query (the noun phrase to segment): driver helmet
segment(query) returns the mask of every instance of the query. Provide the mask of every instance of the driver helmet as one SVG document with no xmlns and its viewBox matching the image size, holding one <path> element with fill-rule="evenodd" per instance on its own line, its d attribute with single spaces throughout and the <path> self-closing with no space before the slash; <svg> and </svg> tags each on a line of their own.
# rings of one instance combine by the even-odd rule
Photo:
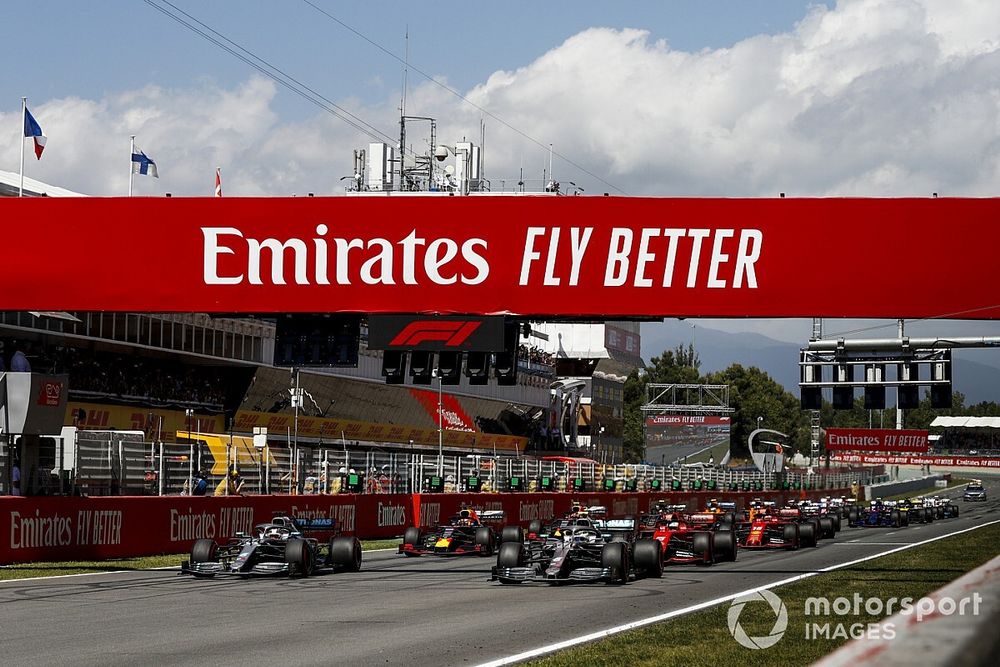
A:
<svg viewBox="0 0 1000 667">
<path fill-rule="evenodd" d="M 676 530 L 679 529 L 679 522 L 677 521 L 670 521 L 668 524 L 668 529 L 672 530 Z"/>
<path fill-rule="evenodd" d="M 288 538 L 288 532 L 278 526 L 270 526 L 264 531 L 264 539 L 282 540 Z"/>
</svg>

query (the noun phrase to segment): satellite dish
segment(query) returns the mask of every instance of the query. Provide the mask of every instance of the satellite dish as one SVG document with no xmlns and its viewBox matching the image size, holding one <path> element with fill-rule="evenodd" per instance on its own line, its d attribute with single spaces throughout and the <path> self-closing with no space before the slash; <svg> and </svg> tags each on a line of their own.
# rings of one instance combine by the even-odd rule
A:
<svg viewBox="0 0 1000 667">
<path fill-rule="evenodd" d="M 445 173 L 449 175 L 449 176 L 454 174 L 455 170 L 454 166 L 449 164 L 444 169 Z"/>
</svg>

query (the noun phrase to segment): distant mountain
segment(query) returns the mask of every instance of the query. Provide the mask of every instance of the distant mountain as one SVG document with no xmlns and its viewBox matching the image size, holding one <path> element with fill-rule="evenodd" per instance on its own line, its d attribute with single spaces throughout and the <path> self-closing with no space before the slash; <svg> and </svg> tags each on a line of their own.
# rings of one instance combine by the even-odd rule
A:
<svg viewBox="0 0 1000 667">
<path fill-rule="evenodd" d="M 702 364 L 701 369 L 703 373 L 722 370 L 735 363 L 759 367 L 792 393 L 798 394 L 798 353 L 801 345 L 776 340 L 756 333 L 734 334 L 707 328 L 689 320 L 668 320 L 662 323 L 642 324 L 642 357 L 647 360 L 681 344 L 694 343 Z M 984 401 L 1000 401 L 1000 350 L 956 350 L 954 354 L 954 389 L 966 395 L 966 405 Z"/>
</svg>

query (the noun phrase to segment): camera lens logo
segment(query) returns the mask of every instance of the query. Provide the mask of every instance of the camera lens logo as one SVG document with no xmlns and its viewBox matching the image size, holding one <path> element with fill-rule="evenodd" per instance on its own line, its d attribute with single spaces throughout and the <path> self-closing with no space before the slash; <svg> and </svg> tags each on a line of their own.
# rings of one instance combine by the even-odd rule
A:
<svg viewBox="0 0 1000 667">
<path fill-rule="evenodd" d="M 727 616 L 729 630 L 734 639 L 741 645 L 750 649 L 766 649 L 776 644 L 782 637 L 786 630 L 788 621 L 787 609 L 779 597 L 768 590 L 762 590 L 743 595 L 733 600 Z M 769 634 L 765 636 L 750 637 L 739 623 L 740 615 L 748 602 L 766 602 L 775 614 L 776 620 Z"/>
</svg>

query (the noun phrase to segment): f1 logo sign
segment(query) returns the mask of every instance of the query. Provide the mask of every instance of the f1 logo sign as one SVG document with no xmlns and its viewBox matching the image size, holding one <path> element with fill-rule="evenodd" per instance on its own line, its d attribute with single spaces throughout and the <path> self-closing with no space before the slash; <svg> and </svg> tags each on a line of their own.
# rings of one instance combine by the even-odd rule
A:
<svg viewBox="0 0 1000 667">
<path fill-rule="evenodd" d="M 481 325 L 482 321 L 460 321 L 419 320 L 410 323 L 391 340 L 389 345 L 411 348 L 417 348 L 423 343 L 432 341 L 441 342 L 445 348 L 455 348 L 461 346 Z"/>
<path fill-rule="evenodd" d="M 395 315 L 371 314 L 369 318 L 369 336 L 368 347 L 372 349 L 395 350 L 413 350 L 439 352 L 444 351 L 466 352 L 471 351 L 491 352 L 504 349 L 504 318 L 500 316 L 471 317 L 454 315 L 446 316 Z"/>
</svg>

